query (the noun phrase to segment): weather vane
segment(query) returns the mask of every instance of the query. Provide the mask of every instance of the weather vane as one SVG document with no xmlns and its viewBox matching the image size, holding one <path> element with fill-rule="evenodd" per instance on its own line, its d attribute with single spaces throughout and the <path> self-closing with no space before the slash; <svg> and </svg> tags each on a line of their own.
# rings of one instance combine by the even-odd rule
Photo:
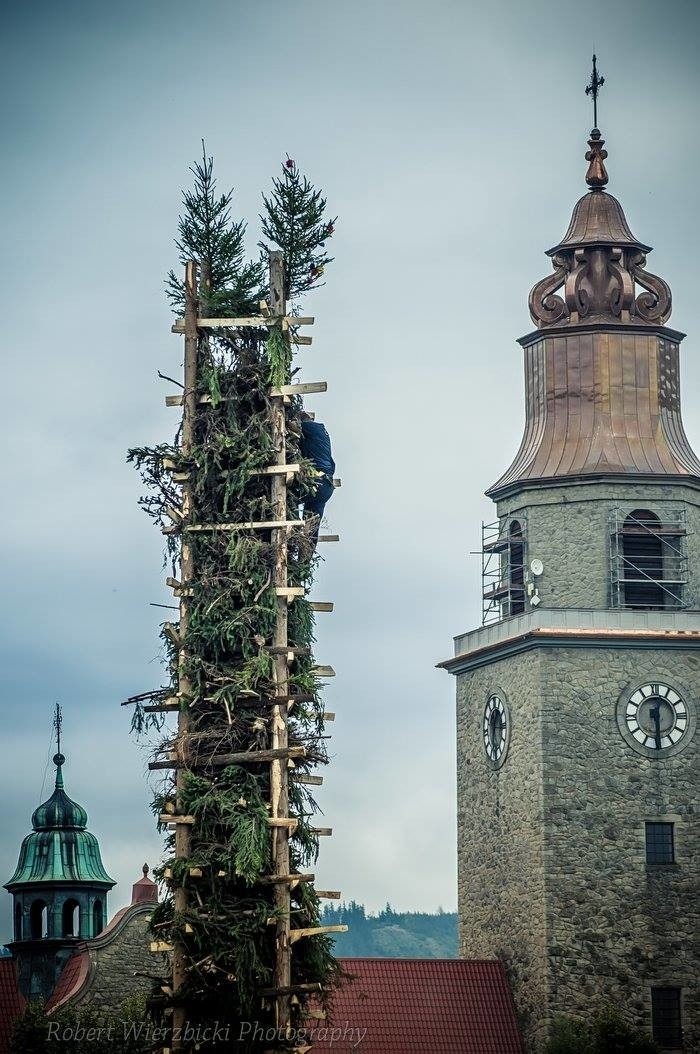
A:
<svg viewBox="0 0 700 1054">
<path fill-rule="evenodd" d="M 585 90 L 587 95 L 592 95 L 593 99 L 594 115 L 594 127 L 596 130 L 598 126 L 597 115 L 597 103 L 599 90 L 605 82 L 605 78 L 598 75 L 597 66 L 597 59 L 595 54 L 593 54 L 592 61 L 592 72 L 590 81 Z"/>
<path fill-rule="evenodd" d="M 61 754 L 61 732 L 63 719 L 62 716 L 62 711 L 60 705 L 56 702 L 53 722 L 53 726 L 56 732 L 57 742 L 57 754 Z"/>
</svg>

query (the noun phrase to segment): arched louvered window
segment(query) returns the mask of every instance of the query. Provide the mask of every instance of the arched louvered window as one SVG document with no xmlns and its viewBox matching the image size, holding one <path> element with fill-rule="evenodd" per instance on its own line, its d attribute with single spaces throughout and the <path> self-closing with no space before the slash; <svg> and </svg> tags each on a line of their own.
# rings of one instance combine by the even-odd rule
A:
<svg viewBox="0 0 700 1054">
<path fill-rule="evenodd" d="M 642 610 L 659 609 L 676 609 L 684 606 L 684 587 L 688 579 L 688 562 L 685 549 L 686 523 L 685 509 L 681 505 L 658 506 L 653 510 L 646 508 L 637 508 L 631 511 L 618 507 L 611 509 L 611 565 L 611 606 Z"/>
<path fill-rule="evenodd" d="M 519 520 L 513 520 L 509 527 L 508 565 L 509 595 L 506 614 L 511 615 L 522 614 L 525 609 L 524 561 L 524 542 L 522 526 Z"/>
<path fill-rule="evenodd" d="M 103 908 L 103 904 L 101 900 L 97 899 L 94 904 L 93 909 L 93 936 L 97 936 L 102 930 L 104 925 Z"/>
<path fill-rule="evenodd" d="M 624 519 L 622 545 L 625 606 L 643 609 L 657 609 L 666 607 L 664 588 L 659 584 L 664 577 L 664 560 L 663 541 L 659 529 L 661 525 L 659 517 L 650 510 L 636 509 Z"/>
<path fill-rule="evenodd" d="M 78 902 L 74 899 L 69 899 L 64 902 L 62 910 L 62 936 L 67 937 L 78 937 L 80 934 L 80 907 Z"/>
<path fill-rule="evenodd" d="M 30 909 L 30 934 L 32 939 L 41 939 L 48 936 L 48 909 L 46 904 L 42 899 L 38 899 L 32 902 Z"/>
</svg>

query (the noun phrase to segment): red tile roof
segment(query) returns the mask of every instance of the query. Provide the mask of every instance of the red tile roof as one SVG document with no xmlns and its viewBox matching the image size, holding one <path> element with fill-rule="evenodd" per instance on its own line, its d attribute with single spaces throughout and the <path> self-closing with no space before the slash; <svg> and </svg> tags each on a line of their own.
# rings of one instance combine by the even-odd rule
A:
<svg viewBox="0 0 700 1054">
<path fill-rule="evenodd" d="M 86 943 L 82 943 L 73 953 L 64 965 L 57 982 L 46 1004 L 45 1009 L 47 1013 L 57 1009 L 72 995 L 78 992 L 88 977 L 90 966 L 90 957 Z"/>
<path fill-rule="evenodd" d="M 0 1054 L 9 1054 L 9 1043 L 16 1020 L 22 1013 L 26 1005 L 26 1001 L 20 992 L 17 983 L 16 965 L 14 959 L 8 956 L 0 956 Z"/>
<path fill-rule="evenodd" d="M 134 900 L 132 904 L 120 909 L 93 941 L 84 941 L 77 945 L 75 950 L 62 969 L 55 987 L 46 1004 L 46 1012 L 58 1009 L 68 1000 L 78 994 L 88 979 L 91 964 L 89 950 L 90 944 L 94 942 L 102 942 L 116 930 L 123 919 L 130 911 L 133 906 Z"/>
<path fill-rule="evenodd" d="M 317 1030 L 310 1040 L 314 1051 L 330 1050 L 337 1054 L 353 1051 L 365 1054 L 523 1054 L 511 991 L 501 962 L 475 960 L 354 958 L 341 960 L 344 969 L 355 977 L 335 994 L 327 1021 L 309 1021 L 308 1028 Z"/>
</svg>

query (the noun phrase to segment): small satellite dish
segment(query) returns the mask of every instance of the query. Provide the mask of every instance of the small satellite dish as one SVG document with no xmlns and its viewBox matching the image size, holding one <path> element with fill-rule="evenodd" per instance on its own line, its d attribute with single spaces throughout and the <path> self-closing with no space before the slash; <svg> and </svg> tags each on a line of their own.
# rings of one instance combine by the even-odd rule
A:
<svg viewBox="0 0 700 1054">
<path fill-rule="evenodd" d="M 530 568 L 531 571 L 534 576 L 539 576 L 543 573 L 544 567 L 543 562 L 539 559 L 536 558 L 531 561 Z"/>
</svg>

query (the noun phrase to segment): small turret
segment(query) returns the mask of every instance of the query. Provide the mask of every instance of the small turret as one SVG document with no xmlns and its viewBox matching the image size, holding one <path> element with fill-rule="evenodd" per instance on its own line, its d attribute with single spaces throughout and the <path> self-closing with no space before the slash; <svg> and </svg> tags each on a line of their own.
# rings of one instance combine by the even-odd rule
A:
<svg viewBox="0 0 700 1054">
<path fill-rule="evenodd" d="M 85 809 L 70 798 L 64 790 L 63 769 L 66 759 L 60 748 L 52 760 L 56 766 L 55 787 L 49 799 L 37 807 L 32 816 L 33 831 L 23 839 L 16 870 L 4 887 L 13 895 L 14 940 L 9 946 L 18 963 L 19 983 L 24 996 L 48 998 L 65 961 L 79 940 L 96 936 L 104 927 L 107 914 L 107 892 L 116 884 L 104 868 L 97 838 L 86 829 L 88 816 Z"/>
</svg>

